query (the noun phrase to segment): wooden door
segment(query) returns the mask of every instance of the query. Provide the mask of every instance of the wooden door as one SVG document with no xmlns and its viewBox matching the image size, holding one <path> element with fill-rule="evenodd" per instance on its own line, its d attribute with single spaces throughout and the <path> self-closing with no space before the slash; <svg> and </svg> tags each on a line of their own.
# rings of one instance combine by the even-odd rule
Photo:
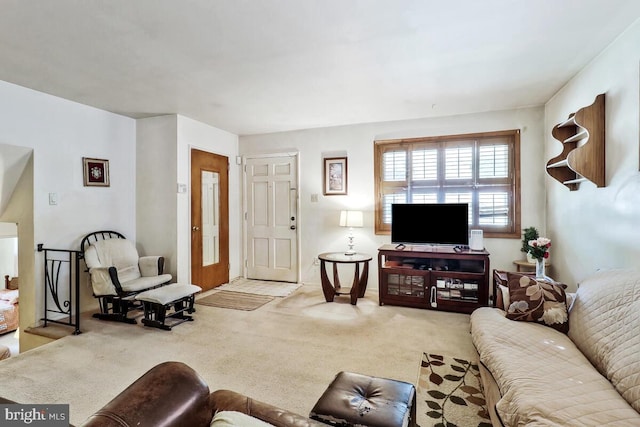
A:
<svg viewBox="0 0 640 427">
<path fill-rule="evenodd" d="M 192 230 L 191 247 L 191 283 L 198 285 L 205 291 L 229 282 L 229 231 L 228 192 L 228 175 L 229 165 L 227 157 L 199 150 L 191 149 L 191 226 Z"/>
</svg>

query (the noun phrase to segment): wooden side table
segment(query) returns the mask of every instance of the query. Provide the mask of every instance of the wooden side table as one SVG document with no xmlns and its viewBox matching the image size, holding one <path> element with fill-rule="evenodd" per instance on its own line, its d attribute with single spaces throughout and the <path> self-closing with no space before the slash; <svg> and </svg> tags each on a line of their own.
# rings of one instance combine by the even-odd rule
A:
<svg viewBox="0 0 640 427">
<path fill-rule="evenodd" d="M 348 256 L 343 252 L 332 252 L 328 253 L 323 253 L 319 255 L 322 287 L 325 298 L 327 302 L 333 302 L 335 295 L 343 295 L 350 294 L 350 301 L 352 305 L 357 305 L 357 298 L 364 297 L 368 281 L 369 261 L 373 260 L 369 254 L 357 253 Z M 338 275 L 338 264 L 355 264 L 355 269 L 353 283 L 350 289 L 341 287 L 340 281 Z M 333 285 L 330 281 L 326 271 L 326 262 L 333 263 Z M 360 263 L 364 264 L 362 274 L 360 274 Z"/>
<path fill-rule="evenodd" d="M 535 271 L 536 265 L 536 263 L 531 263 L 525 260 L 514 260 L 513 262 L 516 266 L 517 272 L 522 272 Z M 545 269 L 551 265 L 549 261 L 545 259 Z"/>
</svg>

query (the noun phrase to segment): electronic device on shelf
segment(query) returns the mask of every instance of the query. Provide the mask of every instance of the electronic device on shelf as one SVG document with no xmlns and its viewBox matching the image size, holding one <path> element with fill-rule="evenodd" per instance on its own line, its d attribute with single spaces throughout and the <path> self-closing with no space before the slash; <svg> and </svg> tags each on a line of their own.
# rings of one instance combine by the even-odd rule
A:
<svg viewBox="0 0 640 427">
<path fill-rule="evenodd" d="M 442 204 L 392 204 L 391 211 L 392 215 L 391 222 L 391 242 L 397 244 L 430 245 L 453 245 L 465 247 L 469 244 L 468 203 L 444 203 Z"/>
<path fill-rule="evenodd" d="M 471 250 L 474 250 L 479 251 L 484 250 L 483 235 L 483 230 L 479 230 L 475 229 L 477 230 L 470 230 L 470 239 L 469 246 Z"/>
</svg>

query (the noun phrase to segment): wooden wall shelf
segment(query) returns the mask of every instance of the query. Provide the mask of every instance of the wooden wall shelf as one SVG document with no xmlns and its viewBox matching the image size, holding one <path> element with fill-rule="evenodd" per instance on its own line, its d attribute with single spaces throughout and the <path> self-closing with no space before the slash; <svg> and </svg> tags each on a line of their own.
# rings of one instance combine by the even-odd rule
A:
<svg viewBox="0 0 640 427">
<path fill-rule="evenodd" d="M 600 94 L 590 106 L 585 107 L 570 115 L 568 119 L 553 127 L 552 136 L 563 144 L 562 153 L 548 161 L 546 168 L 549 175 L 566 186 L 572 191 L 577 190 L 580 183 L 586 180 L 593 182 L 597 187 L 605 187 L 605 94 Z"/>
</svg>

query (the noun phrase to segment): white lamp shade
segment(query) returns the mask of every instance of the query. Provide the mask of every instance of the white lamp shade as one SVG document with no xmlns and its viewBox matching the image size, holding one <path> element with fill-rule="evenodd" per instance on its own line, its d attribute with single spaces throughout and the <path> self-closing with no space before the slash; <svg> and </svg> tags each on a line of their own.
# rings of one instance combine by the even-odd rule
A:
<svg viewBox="0 0 640 427">
<path fill-rule="evenodd" d="M 339 225 L 343 227 L 363 227 L 363 211 L 347 210 L 342 210 L 340 216 L 340 220 Z"/>
</svg>

